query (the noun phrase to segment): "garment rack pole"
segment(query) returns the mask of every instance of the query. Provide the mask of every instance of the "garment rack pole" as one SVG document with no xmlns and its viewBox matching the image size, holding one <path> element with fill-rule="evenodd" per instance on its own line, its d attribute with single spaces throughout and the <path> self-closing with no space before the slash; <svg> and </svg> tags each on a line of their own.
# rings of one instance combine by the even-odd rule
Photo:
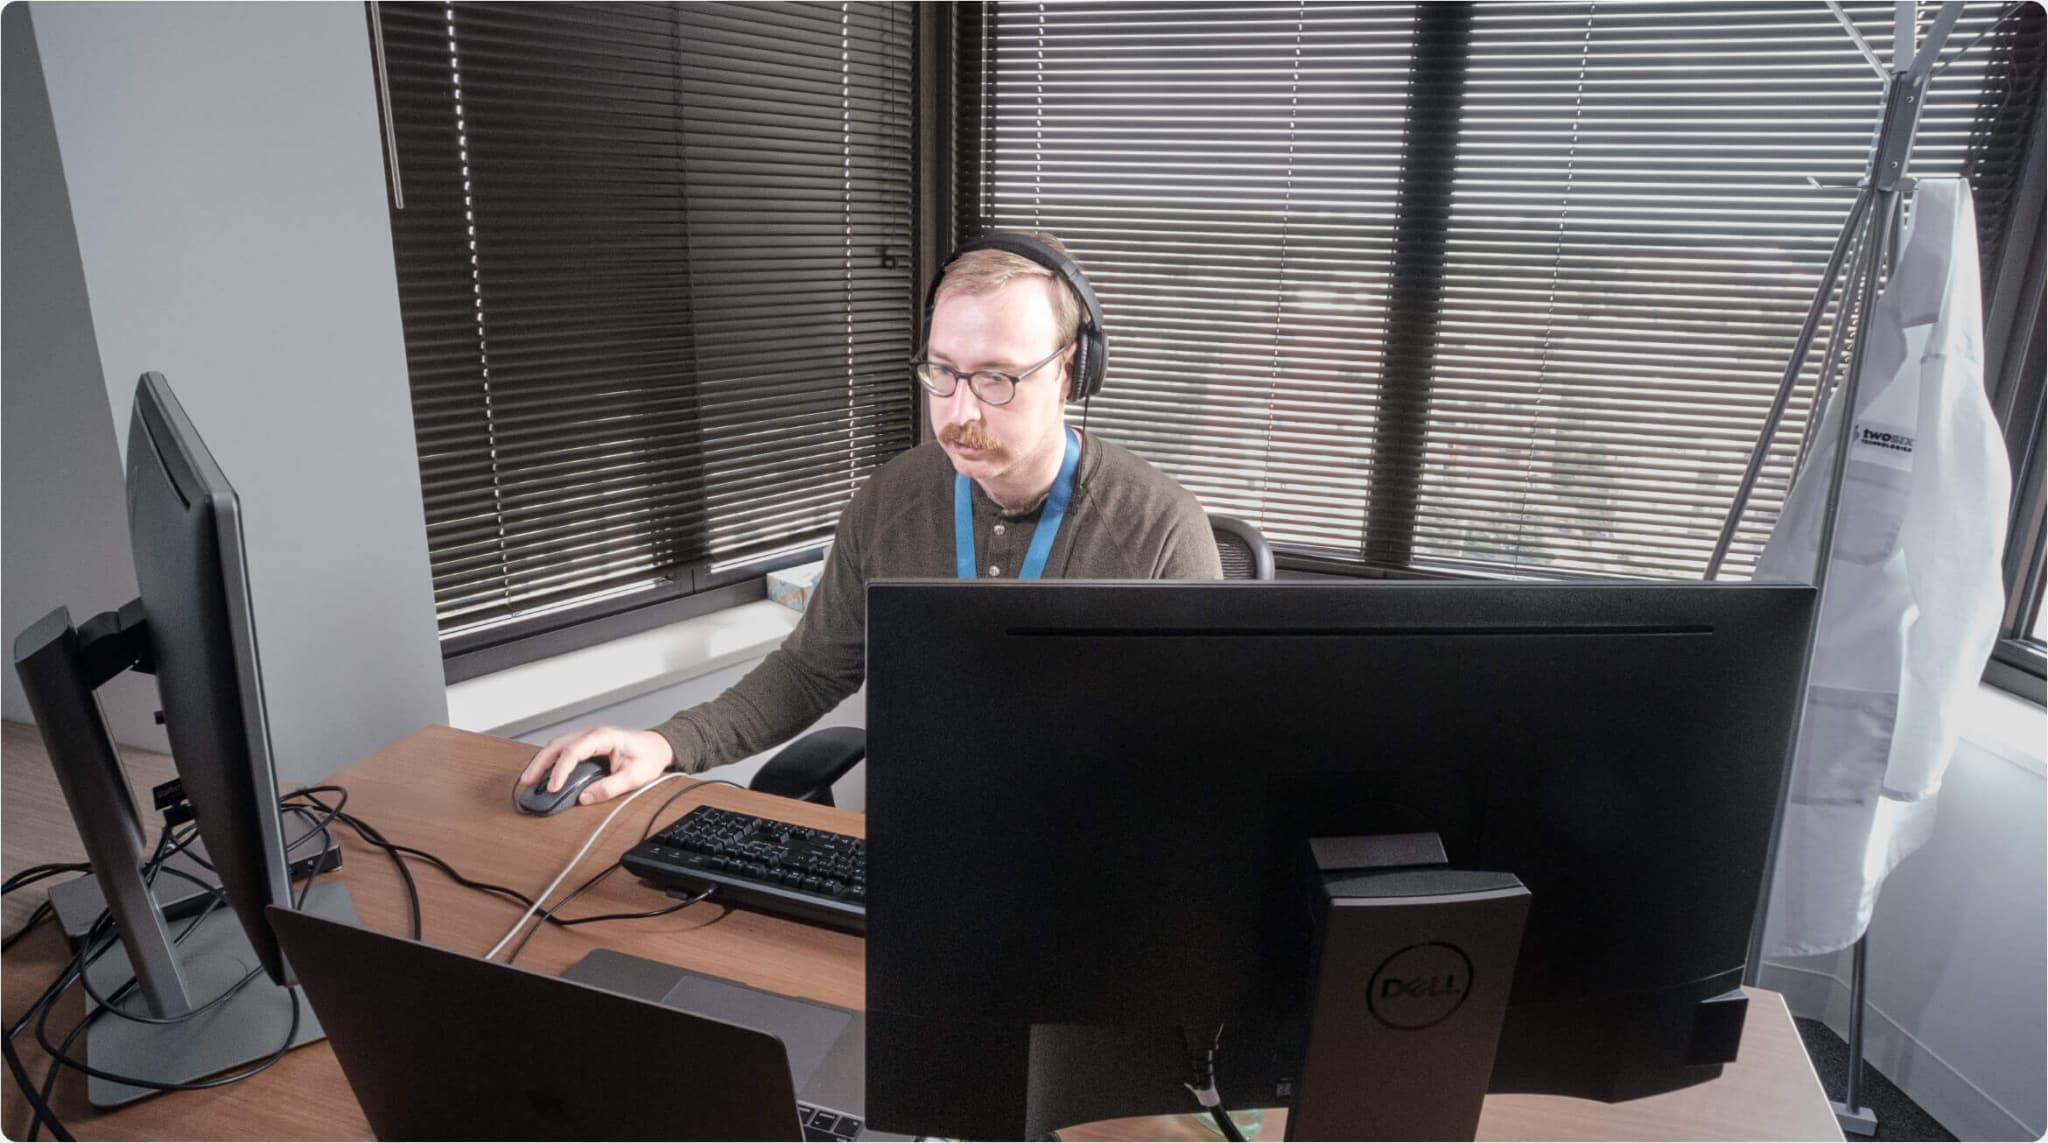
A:
<svg viewBox="0 0 2048 1143">
<path fill-rule="evenodd" d="M 1888 271 L 1905 195 L 1913 183 L 1906 173 L 1921 115 L 1928 78 L 1963 8 L 1959 0 L 1945 0 L 1918 49 L 1910 41 L 1916 17 L 1912 0 L 1896 4 L 1898 28 L 1883 103 L 1865 177 L 1828 262 L 1702 578 L 1717 579 L 1785 413 L 1849 251 L 1856 251 L 1841 282 L 1840 301 L 1806 436 L 1819 428 L 1822 401 L 1845 337 L 1856 331 L 1848 369 L 1831 400 L 1840 404 L 1837 447 L 1832 462 L 1813 579 L 1820 596 L 1807 647 L 1798 694 L 1805 695 L 1838 520 L 1867 337 L 1867 319 L 1874 304 L 1878 282 Z M 1853 945 L 1848 1073 L 1844 1100 L 1833 1105 L 1844 1132 L 1868 1137 L 1876 1132 L 1876 1117 L 1861 1105 L 1867 933 Z M 1744 981 L 1755 985 L 1761 968 L 1764 923 L 1780 846 L 1776 829 L 1768 844 Z M 1774 821 L 1782 822 L 1791 779 L 1789 765 L 1780 788 Z"/>
</svg>

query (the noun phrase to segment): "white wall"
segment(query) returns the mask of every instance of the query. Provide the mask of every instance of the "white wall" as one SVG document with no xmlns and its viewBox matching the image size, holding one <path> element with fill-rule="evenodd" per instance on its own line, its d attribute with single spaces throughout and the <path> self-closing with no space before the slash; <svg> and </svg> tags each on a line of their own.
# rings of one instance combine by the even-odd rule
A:
<svg viewBox="0 0 2048 1143">
<path fill-rule="evenodd" d="M 396 289 L 372 65 L 362 4 L 320 3 L 31 5 L 90 311 L 110 432 L 123 437 L 136 379 L 145 369 L 164 373 L 243 501 L 254 607 L 273 736 L 282 777 L 305 780 L 330 773 L 446 715 Z M 71 550 L 74 538 L 55 530 L 37 540 L 56 553 Z M 80 441 L 104 462 L 108 445 L 87 430 Z M 9 328 L 8 339 L 43 336 Z"/>
<path fill-rule="evenodd" d="M 2040 709 L 1988 690 L 1971 713 L 1971 729 L 1955 754 L 1937 802 L 1935 834 L 1926 846 L 1900 863 L 1880 892 L 1867 938 L 1866 1059 L 1961 1139 L 2039 1139 L 2048 1129 L 2048 859 L 2048 767 L 2042 760 L 2048 717 Z M 1765 967 L 1761 983 L 1785 992 L 1796 1015 L 1820 1018 L 1847 1038 L 1849 957 L 1801 958 Z"/>
<path fill-rule="evenodd" d="M 68 608 L 76 625 L 137 595 L 123 508 L 121 461 L 100 368 L 86 286 L 29 10 L 18 3 L 0 12 L 4 57 L 0 64 L 4 199 L 0 210 L 0 433 L 0 626 L 8 640 L 56 607 Z M 151 715 L 156 708 L 154 685 L 144 676 L 125 675 L 102 690 L 102 706 L 116 740 L 162 751 L 168 745 Z M 20 683 L 11 666 L 0 674 L 0 714 L 17 721 L 32 721 Z"/>
</svg>

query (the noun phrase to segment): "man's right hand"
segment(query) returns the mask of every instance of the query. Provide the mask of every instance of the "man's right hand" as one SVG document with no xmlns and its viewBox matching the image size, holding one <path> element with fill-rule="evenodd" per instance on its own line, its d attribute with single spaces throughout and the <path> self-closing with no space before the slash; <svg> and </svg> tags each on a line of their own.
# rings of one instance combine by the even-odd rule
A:
<svg viewBox="0 0 2048 1143">
<path fill-rule="evenodd" d="M 657 733 L 612 727 L 596 727 L 558 737 L 543 747 L 525 767 L 517 784 L 522 787 L 545 781 L 548 790 L 558 790 L 579 761 L 598 756 L 609 756 L 609 776 L 591 783 L 578 798 L 578 805 L 590 805 L 640 789 L 659 777 L 674 761 L 674 752 L 667 740 Z"/>
</svg>

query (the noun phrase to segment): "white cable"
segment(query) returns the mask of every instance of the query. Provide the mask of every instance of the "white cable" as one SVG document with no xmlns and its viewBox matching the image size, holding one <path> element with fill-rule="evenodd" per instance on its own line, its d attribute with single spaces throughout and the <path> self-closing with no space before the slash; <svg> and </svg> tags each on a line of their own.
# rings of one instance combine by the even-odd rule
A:
<svg viewBox="0 0 2048 1143">
<path fill-rule="evenodd" d="M 556 890 L 582 859 L 615 818 L 639 797 L 670 780 L 685 776 L 678 772 L 670 772 L 659 777 L 621 801 L 601 822 L 553 881 L 535 898 L 533 903 L 497 944 L 483 955 L 484 960 L 492 960 L 542 907 L 542 902 Z"/>
</svg>

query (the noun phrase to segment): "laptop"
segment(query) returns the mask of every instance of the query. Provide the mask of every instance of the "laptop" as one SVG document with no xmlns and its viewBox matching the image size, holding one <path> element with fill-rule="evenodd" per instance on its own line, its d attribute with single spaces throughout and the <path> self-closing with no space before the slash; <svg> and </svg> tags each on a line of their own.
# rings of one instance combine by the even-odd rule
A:
<svg viewBox="0 0 2048 1143">
<path fill-rule="evenodd" d="M 592 953 L 570 976 L 596 958 L 595 982 L 551 976 L 272 906 L 268 917 L 375 1134 L 381 1139 L 849 1140 L 861 1137 L 861 1059 L 854 1053 L 865 1037 L 858 1012 L 788 998 L 617 953 Z M 840 1102 L 828 1106 L 798 1101 L 799 1085 L 836 1094 Z M 664 979 L 660 997 L 643 995 Z"/>
</svg>

